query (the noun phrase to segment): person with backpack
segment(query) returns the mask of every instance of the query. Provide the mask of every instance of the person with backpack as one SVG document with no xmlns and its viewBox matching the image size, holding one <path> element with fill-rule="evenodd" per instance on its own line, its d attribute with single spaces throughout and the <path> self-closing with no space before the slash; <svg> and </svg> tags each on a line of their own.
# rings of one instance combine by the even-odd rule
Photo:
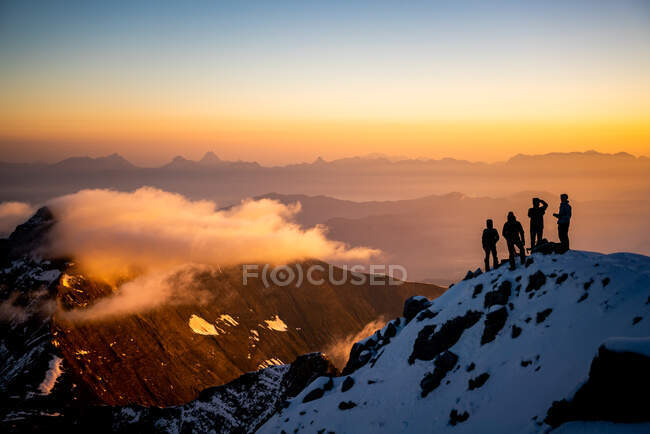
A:
<svg viewBox="0 0 650 434">
<path fill-rule="evenodd" d="M 510 269 L 515 270 L 515 258 L 516 252 L 515 247 L 519 249 L 519 253 L 521 264 L 525 264 L 525 234 L 522 225 L 516 218 L 514 213 L 510 211 L 507 216 L 507 220 L 503 227 L 502 234 L 507 243 L 509 254 Z"/>
<path fill-rule="evenodd" d="M 493 223 L 492 219 L 486 219 L 486 227 L 483 231 L 482 238 L 482 244 L 485 254 L 485 272 L 490 271 L 490 267 L 489 263 L 490 255 L 492 255 L 493 261 L 493 266 L 496 270 L 499 264 L 496 248 L 496 245 L 500 237 L 497 230 L 493 227 Z"/>
</svg>

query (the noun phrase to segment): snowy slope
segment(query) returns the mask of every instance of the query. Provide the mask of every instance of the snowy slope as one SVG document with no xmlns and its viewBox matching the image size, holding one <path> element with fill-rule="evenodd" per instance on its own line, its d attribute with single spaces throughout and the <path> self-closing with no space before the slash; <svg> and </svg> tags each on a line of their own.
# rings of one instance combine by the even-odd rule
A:
<svg viewBox="0 0 650 434">
<path fill-rule="evenodd" d="M 637 338 L 650 336 L 650 257 L 630 254 L 602 254 L 572 251 L 562 255 L 534 255 L 527 265 L 510 272 L 504 267 L 455 285 L 409 322 L 402 318 L 389 323 L 384 329 L 358 345 L 346 370 L 347 377 L 317 379 L 260 429 L 260 433 L 333 431 L 340 433 L 452 432 L 457 433 L 499 432 L 504 433 L 546 432 L 551 428 L 543 422 L 554 401 L 571 398 L 588 377 L 591 363 L 604 341 L 609 349 L 645 352 L 648 346 L 641 341 L 609 338 Z M 561 426 L 562 432 L 603 432 L 605 422 L 573 423 Z M 633 432 L 643 431 L 649 425 L 626 426 Z"/>
<path fill-rule="evenodd" d="M 227 384 L 204 390 L 198 399 L 181 406 L 161 408 L 125 407 L 117 407 L 113 409 L 111 416 L 113 432 L 155 432 L 162 433 L 213 432 L 218 433 L 251 432 L 274 413 L 287 398 L 295 395 L 319 375 L 336 374 L 336 369 L 319 353 L 312 353 L 298 357 L 292 364 L 269 367 L 258 371 L 247 373 Z M 90 426 L 91 422 L 84 425 Z"/>
</svg>

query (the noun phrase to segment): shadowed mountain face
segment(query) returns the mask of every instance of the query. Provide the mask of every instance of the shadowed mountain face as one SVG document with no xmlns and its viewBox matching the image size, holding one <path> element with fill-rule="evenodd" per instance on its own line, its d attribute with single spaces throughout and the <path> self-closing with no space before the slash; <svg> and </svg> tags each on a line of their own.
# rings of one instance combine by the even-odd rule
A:
<svg viewBox="0 0 650 434">
<path fill-rule="evenodd" d="M 180 404 L 194 398 L 202 389 L 231 381 L 244 373 L 270 365 L 288 363 L 301 354 L 326 350 L 351 334 L 355 334 L 371 321 L 399 316 L 401 303 L 411 295 L 425 293 L 434 297 L 443 292 L 439 287 L 409 283 L 399 286 L 354 286 L 349 281 L 340 286 L 303 284 L 299 288 L 274 286 L 265 288 L 261 280 L 249 281 L 247 286 L 242 285 L 242 269 L 236 267 L 197 275 L 198 287 L 212 296 L 210 302 L 167 306 L 143 313 L 90 322 L 69 322 L 61 315 L 55 315 L 52 329 L 55 336 L 54 344 L 75 373 L 82 378 L 102 402 L 115 405 L 133 403 L 152 405 Z M 58 300 L 66 308 L 78 308 L 111 294 L 111 288 L 66 272 L 58 287 Z M 342 279 L 342 270 L 336 269 L 335 278 Z M 316 279 L 327 277 L 314 273 Z"/>
<path fill-rule="evenodd" d="M 6 267 L 0 272 L 3 338 L 0 347 L 0 357 L 4 366 L 22 366 L 16 371 L 4 371 L 0 385 L 4 391 L 22 397 L 59 392 L 57 388 L 83 390 L 88 400 L 111 405 L 135 404 L 165 406 L 184 403 L 196 398 L 201 390 L 228 382 L 249 371 L 293 361 L 299 355 L 331 348 L 362 330 L 367 324 L 380 318 L 389 319 L 400 315 L 402 302 L 415 293 L 435 297 L 445 290 L 432 285 L 408 283 L 396 286 L 385 281 L 381 284 L 353 284 L 353 275 L 335 267 L 332 274 L 340 284 L 331 283 L 326 274 L 318 270 L 312 274 L 317 281 L 323 278 L 323 284 L 311 284 L 306 280 L 299 286 L 264 285 L 263 279 L 249 279 L 246 285 L 242 279 L 242 267 L 203 270 L 193 275 L 193 287 L 205 296 L 163 305 L 153 310 L 103 318 L 71 319 L 71 309 L 82 310 L 113 293 L 112 286 L 86 278 L 69 262 L 31 259 L 13 244 L 15 240 L 29 241 L 34 248 L 53 224 L 52 215 L 42 210 L 9 239 L 4 260 Z M 63 375 L 64 380 L 52 382 L 52 390 L 41 391 L 46 372 L 52 372 L 52 362 L 57 376 Z M 306 267 L 316 264 L 328 271 L 328 264 L 312 262 L 292 265 Z"/>
<path fill-rule="evenodd" d="M 137 168 L 117 155 L 100 158 L 71 158 L 55 164 L 22 164 L 0 163 L 0 201 L 16 200 L 39 203 L 53 197 L 87 188 L 112 188 L 120 190 L 132 190 L 146 185 L 184 194 L 188 197 L 214 199 L 224 205 L 273 191 L 289 194 L 327 195 L 352 200 L 392 200 L 458 191 L 474 196 L 503 196 L 526 190 L 543 189 L 556 192 L 568 191 L 584 200 L 610 198 L 629 199 L 648 198 L 650 191 L 650 159 L 644 157 L 636 158 L 628 154 L 605 154 L 588 152 L 515 157 L 504 163 L 485 164 L 450 159 L 393 161 L 379 157 L 356 157 L 327 162 L 321 159 L 309 164 L 297 164 L 278 167 L 265 167 L 253 162 L 227 162 L 210 153 L 197 162 L 180 157 L 159 168 Z"/>
</svg>

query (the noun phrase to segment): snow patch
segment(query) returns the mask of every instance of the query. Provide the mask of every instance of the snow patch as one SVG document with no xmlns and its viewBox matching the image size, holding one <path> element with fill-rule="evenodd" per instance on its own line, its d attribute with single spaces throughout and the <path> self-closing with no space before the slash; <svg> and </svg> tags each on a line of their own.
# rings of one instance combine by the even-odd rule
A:
<svg viewBox="0 0 650 434">
<path fill-rule="evenodd" d="M 263 369 L 272 366 L 279 365 L 283 365 L 284 363 L 283 361 L 277 358 L 272 358 L 264 361 L 259 364 L 257 368 L 259 369 Z"/>
<path fill-rule="evenodd" d="M 288 328 L 287 326 L 278 315 L 276 315 L 270 320 L 264 320 L 268 329 L 282 332 L 286 332 Z"/>
<path fill-rule="evenodd" d="M 224 322 L 231 326 L 238 326 L 239 324 L 233 317 L 227 314 L 222 314 L 218 319 L 219 321 Z"/>
<path fill-rule="evenodd" d="M 218 335 L 219 333 L 215 327 L 215 326 L 205 320 L 197 315 L 193 314 L 189 320 L 189 325 L 193 332 L 197 334 L 204 335 Z"/>
</svg>

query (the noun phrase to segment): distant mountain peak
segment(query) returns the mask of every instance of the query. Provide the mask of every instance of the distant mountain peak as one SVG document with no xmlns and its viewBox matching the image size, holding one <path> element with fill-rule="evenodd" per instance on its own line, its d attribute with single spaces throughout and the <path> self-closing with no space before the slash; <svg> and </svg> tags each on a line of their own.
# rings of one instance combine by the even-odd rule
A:
<svg viewBox="0 0 650 434">
<path fill-rule="evenodd" d="M 204 155 L 199 161 L 200 164 L 211 165 L 215 164 L 219 164 L 223 162 L 216 154 L 211 151 L 207 151 Z"/>
<path fill-rule="evenodd" d="M 618 158 L 631 159 L 633 160 L 637 158 L 633 155 L 626 152 L 610 153 L 605 153 L 594 150 L 590 150 L 582 152 L 577 151 L 575 152 L 552 152 L 544 154 L 527 154 L 519 153 L 510 158 L 507 162 L 512 162 L 536 160 L 545 160 L 575 158 Z"/>
<path fill-rule="evenodd" d="M 102 169 L 119 169 L 132 168 L 134 167 L 130 162 L 120 155 L 115 153 L 109 155 L 100 157 L 90 157 L 86 156 L 78 157 L 71 157 L 54 164 L 54 166 L 61 167 L 68 169 L 81 169 L 85 170 Z"/>
</svg>

